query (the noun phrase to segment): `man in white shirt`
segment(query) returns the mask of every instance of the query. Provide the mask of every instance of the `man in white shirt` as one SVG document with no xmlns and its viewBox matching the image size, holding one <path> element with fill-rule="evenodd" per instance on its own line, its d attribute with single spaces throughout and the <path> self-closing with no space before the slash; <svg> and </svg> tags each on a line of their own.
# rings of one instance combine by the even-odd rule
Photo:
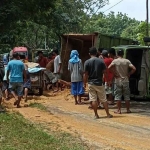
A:
<svg viewBox="0 0 150 150">
<path fill-rule="evenodd" d="M 55 77 L 58 79 L 56 80 L 61 79 L 61 70 L 62 64 L 60 56 L 58 50 L 57 49 L 53 51 L 53 55 L 55 56 L 54 63 L 54 71 Z M 57 83 L 56 87 L 57 85 L 57 92 L 59 90 L 59 86 Z"/>
</svg>

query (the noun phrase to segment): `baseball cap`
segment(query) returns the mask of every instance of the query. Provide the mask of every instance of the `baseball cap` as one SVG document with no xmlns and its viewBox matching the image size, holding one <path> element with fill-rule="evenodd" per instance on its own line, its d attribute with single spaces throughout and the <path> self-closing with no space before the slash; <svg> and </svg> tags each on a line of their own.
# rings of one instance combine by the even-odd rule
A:
<svg viewBox="0 0 150 150">
<path fill-rule="evenodd" d="M 103 56 L 107 56 L 108 55 L 108 51 L 107 50 L 103 50 L 102 53 Z"/>
</svg>

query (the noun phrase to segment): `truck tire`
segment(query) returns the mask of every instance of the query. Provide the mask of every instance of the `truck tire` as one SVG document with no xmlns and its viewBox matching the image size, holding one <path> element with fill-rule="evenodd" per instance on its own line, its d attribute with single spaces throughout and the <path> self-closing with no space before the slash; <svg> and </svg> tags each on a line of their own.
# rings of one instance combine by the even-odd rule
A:
<svg viewBox="0 0 150 150">
<path fill-rule="evenodd" d="M 39 88 L 39 95 L 43 95 L 43 88 Z"/>
</svg>

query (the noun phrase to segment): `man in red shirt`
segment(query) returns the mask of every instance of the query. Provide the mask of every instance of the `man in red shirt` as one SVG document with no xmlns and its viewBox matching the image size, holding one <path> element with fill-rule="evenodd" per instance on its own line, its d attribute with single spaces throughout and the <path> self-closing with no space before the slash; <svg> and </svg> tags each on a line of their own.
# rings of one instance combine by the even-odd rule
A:
<svg viewBox="0 0 150 150">
<path fill-rule="evenodd" d="M 40 67 L 46 68 L 46 66 L 48 62 L 47 58 L 45 57 L 44 56 L 42 51 L 38 51 L 38 59 L 37 63 L 39 63 Z"/>
<path fill-rule="evenodd" d="M 113 59 L 108 56 L 108 51 L 107 50 L 103 50 L 102 53 L 103 59 L 107 69 L 106 70 L 106 74 L 104 76 L 105 87 L 106 93 L 108 97 L 108 103 L 110 104 L 114 104 L 114 102 L 112 92 L 112 85 L 113 77 L 114 77 L 112 72 L 108 69 L 108 67 L 111 63 L 113 60 Z"/>
</svg>

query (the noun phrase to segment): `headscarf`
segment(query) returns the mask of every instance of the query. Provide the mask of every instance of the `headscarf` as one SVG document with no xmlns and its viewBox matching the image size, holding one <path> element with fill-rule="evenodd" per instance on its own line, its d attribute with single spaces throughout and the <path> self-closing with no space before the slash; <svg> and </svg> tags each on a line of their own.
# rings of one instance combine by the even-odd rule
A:
<svg viewBox="0 0 150 150">
<path fill-rule="evenodd" d="M 80 61 L 79 56 L 79 54 L 77 50 L 72 50 L 70 55 L 70 59 L 69 62 L 75 64 L 73 63 L 78 63 Z"/>
</svg>

